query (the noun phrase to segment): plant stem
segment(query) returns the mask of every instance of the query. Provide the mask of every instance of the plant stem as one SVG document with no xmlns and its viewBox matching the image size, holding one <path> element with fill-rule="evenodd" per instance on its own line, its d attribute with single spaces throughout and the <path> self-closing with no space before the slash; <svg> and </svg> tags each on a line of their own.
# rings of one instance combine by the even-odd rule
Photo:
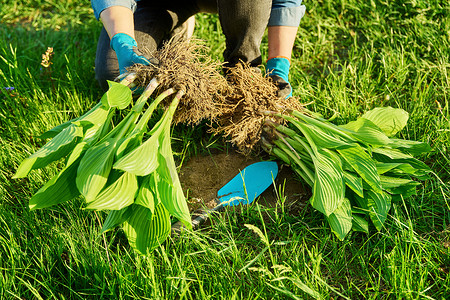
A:
<svg viewBox="0 0 450 300">
<path fill-rule="evenodd" d="M 276 129 L 277 131 L 282 133 L 291 137 L 298 135 L 298 134 L 296 131 L 289 128 L 273 121 L 269 119 L 266 119 L 264 123 Z"/>
<path fill-rule="evenodd" d="M 293 110 L 287 110 L 290 114 L 299 119 L 300 119 L 306 123 L 309 123 L 328 130 L 350 141 L 354 142 L 356 140 L 355 139 L 351 137 L 351 136 L 345 133 L 343 129 L 339 129 L 336 125 L 329 123 L 325 121 L 318 120 L 311 117 L 305 115 L 297 111 Z M 296 122 L 298 122 L 296 119 L 285 115 L 279 115 L 295 125 Z"/>
<path fill-rule="evenodd" d="M 159 84 L 159 83 L 156 78 L 153 78 L 147 86 L 141 95 L 136 102 L 135 106 L 131 109 L 134 111 L 140 113 L 142 110 L 145 104 L 148 99 L 153 93 Z"/>
<path fill-rule="evenodd" d="M 124 85 L 129 86 L 133 83 L 137 76 L 136 73 L 125 73 L 123 74 L 118 76 L 117 79 L 118 80 L 120 80 L 120 83 Z"/>
<path fill-rule="evenodd" d="M 304 180 L 309 184 L 314 182 L 314 175 L 312 171 L 299 159 L 297 157 L 282 140 L 276 140 L 278 141 L 274 141 L 275 145 L 281 150 L 287 154 L 293 161 L 293 162 L 301 168 L 305 173 L 308 178 L 308 180 Z"/>
<path fill-rule="evenodd" d="M 153 112 L 160 103 L 167 97 L 174 93 L 176 91 L 172 88 L 169 89 L 161 93 L 150 105 L 147 109 L 146 111 L 139 121 L 135 128 L 135 131 L 142 131 L 148 122 L 151 117 Z"/>
</svg>

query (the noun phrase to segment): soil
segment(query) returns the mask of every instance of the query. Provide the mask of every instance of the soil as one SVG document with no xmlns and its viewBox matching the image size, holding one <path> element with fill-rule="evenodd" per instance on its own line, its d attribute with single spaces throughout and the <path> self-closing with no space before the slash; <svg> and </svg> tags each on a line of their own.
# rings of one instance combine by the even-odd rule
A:
<svg viewBox="0 0 450 300">
<path fill-rule="evenodd" d="M 191 212 L 201 208 L 211 208 L 215 206 L 214 199 L 219 189 L 223 186 L 247 166 L 253 163 L 260 161 L 260 159 L 243 155 L 234 151 L 228 151 L 228 153 L 219 153 L 206 156 L 200 156 L 192 158 L 183 164 L 180 171 L 180 180 L 188 200 L 188 205 Z M 290 210 L 297 210 L 304 206 L 310 195 L 310 188 L 299 181 L 296 175 L 290 168 L 279 163 L 279 170 L 278 175 L 275 181 L 276 189 L 273 184 L 255 201 L 264 206 L 273 208 L 277 206 L 280 190 L 285 197 L 284 205 Z"/>
</svg>

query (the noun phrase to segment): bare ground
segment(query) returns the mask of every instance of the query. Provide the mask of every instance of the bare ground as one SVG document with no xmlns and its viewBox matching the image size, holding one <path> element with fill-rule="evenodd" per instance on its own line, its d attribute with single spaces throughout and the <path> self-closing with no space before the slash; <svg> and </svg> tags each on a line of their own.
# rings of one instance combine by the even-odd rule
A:
<svg viewBox="0 0 450 300">
<path fill-rule="evenodd" d="M 219 153 L 206 156 L 193 157 L 182 165 L 180 172 L 180 180 L 186 195 L 190 211 L 192 212 L 200 208 L 211 208 L 215 205 L 213 200 L 216 196 L 218 190 L 239 173 L 242 169 L 251 164 L 260 161 L 261 158 L 246 156 L 235 151 L 229 151 L 226 153 Z M 290 211 L 295 211 L 304 206 L 310 195 L 310 188 L 301 183 L 295 174 L 290 168 L 279 163 L 279 172 L 275 182 L 276 188 L 272 184 L 256 201 L 260 204 L 271 208 L 276 207 L 280 197 L 280 192 L 285 198 L 284 206 Z"/>
</svg>

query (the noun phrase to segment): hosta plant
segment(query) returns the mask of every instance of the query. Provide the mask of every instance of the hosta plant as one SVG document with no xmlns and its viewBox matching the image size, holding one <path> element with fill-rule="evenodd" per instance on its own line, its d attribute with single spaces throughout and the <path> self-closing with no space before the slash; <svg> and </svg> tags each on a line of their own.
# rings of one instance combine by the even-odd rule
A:
<svg viewBox="0 0 450 300">
<path fill-rule="evenodd" d="M 149 253 L 167 238 L 170 233 L 172 218 L 181 221 L 190 229 L 191 219 L 178 175 L 171 147 L 171 125 L 175 115 L 179 121 L 194 124 L 203 118 L 213 118 L 215 113 L 213 102 L 215 97 L 220 97 L 218 86 L 226 87 L 225 79 L 216 71 L 217 65 L 199 61 L 201 48 L 197 44 L 177 43 L 167 43 L 165 48 L 155 54 L 160 62 L 159 66 L 149 68 L 135 67 L 135 72 L 130 72 L 119 78 L 120 82 L 109 81 L 109 89 L 92 109 L 83 115 L 43 133 L 40 137 L 49 140 L 44 146 L 22 161 L 13 178 L 21 178 L 27 176 L 31 170 L 43 168 L 55 161 L 64 161 L 64 167 L 35 193 L 29 201 L 30 210 L 45 208 L 81 197 L 84 201 L 84 209 L 107 212 L 107 216 L 103 224 L 102 233 L 120 225 L 125 233 L 131 246 L 143 254 Z M 148 127 L 149 120 L 155 117 L 154 111 L 159 107 L 165 109 L 164 113 L 153 127 Z M 145 87 L 135 102 L 132 91 L 137 91 L 136 84 Z"/>
<path fill-rule="evenodd" d="M 429 151 L 429 146 L 425 143 L 393 138 L 393 136 L 406 125 L 408 115 L 404 110 L 387 107 L 380 107 L 367 112 L 356 120 L 339 126 L 320 118 L 293 110 L 286 110 L 286 114 L 266 112 L 267 115 L 275 115 L 285 120 L 287 124 L 285 126 L 267 119 L 264 124 L 265 134 L 262 139 L 264 149 L 274 156 L 291 166 L 312 189 L 312 196 L 309 201 L 316 210 L 324 214 L 333 232 L 342 240 L 351 230 L 369 232 L 369 221 L 380 231 L 388 216 L 392 201 L 404 199 L 416 193 L 416 186 L 421 183 L 413 179 L 425 179 L 430 171 L 427 165 L 413 157 L 412 154 L 420 154 Z"/>
<path fill-rule="evenodd" d="M 295 98 L 279 99 L 275 96 L 276 88 L 261 77 L 242 66 L 231 71 L 237 79 L 234 83 L 234 98 L 228 97 L 219 117 L 219 125 L 215 130 L 229 136 L 231 141 L 245 153 L 260 147 L 278 160 L 290 166 L 313 191 L 309 202 L 316 210 L 324 215 L 335 235 L 342 240 L 352 230 L 368 232 L 370 222 L 378 230 L 382 230 L 390 209 L 392 201 L 406 198 L 416 193 L 417 179 L 425 179 L 430 170 L 426 164 L 413 157 L 429 151 L 430 147 L 425 143 L 395 138 L 396 134 L 406 126 L 408 114 L 405 110 L 388 107 L 379 107 L 365 113 L 358 119 L 347 124 L 338 126 L 305 108 Z"/>
</svg>

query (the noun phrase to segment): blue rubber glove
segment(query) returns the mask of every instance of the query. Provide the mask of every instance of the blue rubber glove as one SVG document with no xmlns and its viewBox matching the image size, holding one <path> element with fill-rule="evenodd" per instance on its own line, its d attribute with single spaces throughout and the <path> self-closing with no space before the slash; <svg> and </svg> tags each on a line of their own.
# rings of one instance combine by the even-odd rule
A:
<svg viewBox="0 0 450 300">
<path fill-rule="evenodd" d="M 278 87 L 278 96 L 287 98 L 292 97 L 292 88 L 289 82 L 289 73 L 290 63 L 288 59 L 283 57 L 276 57 L 268 60 L 266 66 L 266 72 L 268 76 L 272 78 L 273 83 Z"/>
<path fill-rule="evenodd" d="M 147 65 L 155 64 L 155 62 L 152 62 L 148 59 L 138 50 L 137 46 L 137 42 L 130 36 L 124 33 L 116 33 L 112 38 L 110 44 L 111 48 L 115 51 L 118 59 L 120 75 L 121 74 L 125 73 L 127 68 L 137 63 Z"/>
</svg>

